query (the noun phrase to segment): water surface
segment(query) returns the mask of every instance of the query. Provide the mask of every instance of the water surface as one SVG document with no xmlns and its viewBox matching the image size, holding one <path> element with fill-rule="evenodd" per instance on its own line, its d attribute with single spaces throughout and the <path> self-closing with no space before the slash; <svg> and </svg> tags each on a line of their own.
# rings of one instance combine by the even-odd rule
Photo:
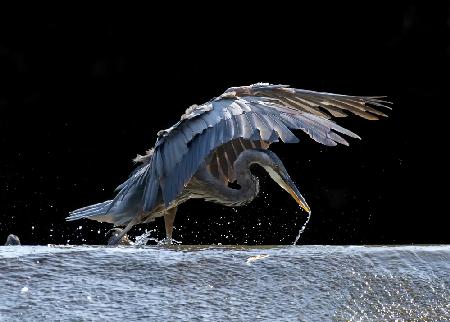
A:
<svg viewBox="0 0 450 322">
<path fill-rule="evenodd" d="M 119 247 L 115 248 L 79 246 L 18 246 L 0 247 L 0 320 L 10 321 L 69 320 L 150 320 L 154 321 L 193 320 L 275 320 L 279 321 L 376 320 L 392 319 L 441 321 L 450 320 L 450 246 L 406 246 L 384 247 L 354 246 L 276 246 L 260 247 L 176 246 Z"/>
</svg>

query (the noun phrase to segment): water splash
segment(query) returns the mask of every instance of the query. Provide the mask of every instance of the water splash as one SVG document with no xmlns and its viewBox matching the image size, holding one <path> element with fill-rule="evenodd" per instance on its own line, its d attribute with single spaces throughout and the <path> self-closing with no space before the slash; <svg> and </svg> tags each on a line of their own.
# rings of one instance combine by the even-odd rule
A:
<svg viewBox="0 0 450 322">
<path fill-rule="evenodd" d="M 146 229 L 144 233 L 141 235 L 136 237 L 135 240 L 134 245 L 137 246 L 142 246 L 147 244 L 149 240 L 150 241 L 153 241 L 157 243 L 159 243 L 159 240 L 156 238 L 151 236 L 154 231 L 155 230 L 148 230 Z"/>
<path fill-rule="evenodd" d="M 297 245 L 298 240 L 299 240 L 301 235 L 305 229 L 310 219 L 311 215 L 311 210 L 309 213 L 308 211 L 308 216 L 306 221 L 303 225 L 299 231 L 298 235 L 297 235 L 293 244 L 293 245 Z"/>
<path fill-rule="evenodd" d="M 149 241 L 153 241 L 154 242 L 158 245 L 160 245 L 183 244 L 181 243 L 183 242 L 172 239 L 165 238 L 161 240 L 155 237 L 151 237 L 152 233 L 156 232 L 155 231 L 154 229 L 152 230 L 145 230 L 145 232 L 141 235 L 136 237 L 133 245 L 136 246 L 146 246 Z"/>
<path fill-rule="evenodd" d="M 182 242 L 180 241 L 178 241 L 174 239 L 169 238 L 165 238 L 156 242 L 158 243 L 156 244 L 161 245 L 175 245 L 182 244 Z"/>
</svg>

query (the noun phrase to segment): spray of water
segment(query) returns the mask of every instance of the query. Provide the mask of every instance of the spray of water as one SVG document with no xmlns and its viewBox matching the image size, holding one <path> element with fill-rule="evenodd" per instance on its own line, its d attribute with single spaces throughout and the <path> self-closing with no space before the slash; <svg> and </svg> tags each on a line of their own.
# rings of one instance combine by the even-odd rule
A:
<svg viewBox="0 0 450 322">
<path fill-rule="evenodd" d="M 156 238 L 151 236 L 154 231 L 155 230 L 145 230 L 145 232 L 141 235 L 136 237 L 135 240 L 134 245 L 137 246 L 141 246 L 146 245 L 148 241 L 154 241 L 157 243 L 160 241 Z"/>
<path fill-rule="evenodd" d="M 301 235 L 305 229 L 309 221 L 311 216 L 311 212 L 308 212 L 308 216 L 306 221 L 300 229 L 298 235 L 297 235 L 293 244 L 293 245 L 297 245 L 298 240 L 299 240 Z"/>
<path fill-rule="evenodd" d="M 136 237 L 133 245 L 136 246 L 146 246 L 149 241 L 153 241 L 154 242 L 158 245 L 166 245 L 177 244 L 181 244 L 181 242 L 173 239 L 169 239 L 165 238 L 161 240 L 155 237 L 151 237 L 152 233 L 156 232 L 154 231 L 156 230 L 145 230 L 145 232 L 141 235 Z"/>
<path fill-rule="evenodd" d="M 182 242 L 180 241 L 178 241 L 174 239 L 165 238 L 163 239 L 158 241 L 157 244 L 160 245 L 167 245 L 182 244 Z"/>
</svg>

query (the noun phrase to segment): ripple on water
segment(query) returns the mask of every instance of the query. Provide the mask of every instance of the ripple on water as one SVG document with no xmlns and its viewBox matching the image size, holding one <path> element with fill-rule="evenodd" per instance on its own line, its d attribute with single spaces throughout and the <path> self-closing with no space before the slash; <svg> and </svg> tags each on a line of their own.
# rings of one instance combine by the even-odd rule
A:
<svg viewBox="0 0 450 322">
<path fill-rule="evenodd" d="M 258 319 L 277 320 L 385 320 L 389 319 L 448 320 L 450 316 L 450 246 L 349 247 L 322 246 L 226 247 L 172 245 L 147 247 L 94 247 L 66 246 L 0 247 L 0 320 L 24 320 L 59 319 L 86 320 L 113 319 L 190 320 L 198 318 L 217 320 L 228 320 L 233 317 L 250 320 Z"/>
</svg>

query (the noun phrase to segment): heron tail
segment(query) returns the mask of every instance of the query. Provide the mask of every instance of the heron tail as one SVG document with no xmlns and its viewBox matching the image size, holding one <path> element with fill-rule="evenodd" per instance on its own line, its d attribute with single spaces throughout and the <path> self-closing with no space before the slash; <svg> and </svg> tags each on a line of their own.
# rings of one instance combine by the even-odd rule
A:
<svg viewBox="0 0 450 322">
<path fill-rule="evenodd" d="M 98 221 L 111 223 L 117 226 L 122 226 L 126 225 L 142 211 L 142 200 L 146 185 L 145 186 L 146 180 L 142 179 L 149 165 L 143 166 L 134 171 L 132 175 L 121 185 L 115 190 L 120 190 L 113 200 L 109 200 L 72 211 L 66 219 L 67 221 L 71 221 L 85 218 Z"/>
<path fill-rule="evenodd" d="M 69 213 L 69 216 L 65 218 L 68 221 L 72 221 L 84 218 L 95 219 L 97 218 L 91 218 L 93 217 L 106 215 L 106 214 L 110 208 L 111 204 L 114 200 L 109 200 L 104 202 L 103 202 L 92 205 L 86 207 L 80 208 Z"/>
</svg>

